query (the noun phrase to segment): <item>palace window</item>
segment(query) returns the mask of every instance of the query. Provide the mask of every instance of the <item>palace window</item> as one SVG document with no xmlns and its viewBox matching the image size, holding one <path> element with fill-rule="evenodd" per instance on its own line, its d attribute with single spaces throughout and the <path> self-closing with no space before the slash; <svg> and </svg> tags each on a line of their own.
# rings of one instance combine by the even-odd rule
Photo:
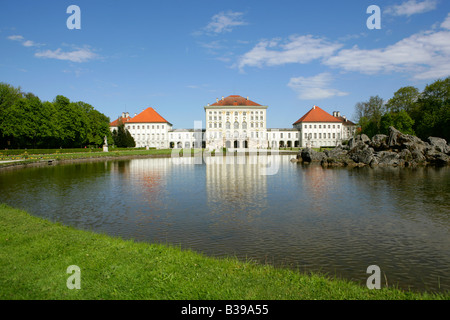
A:
<svg viewBox="0 0 450 320">
<path fill-rule="evenodd" d="M 226 122 L 226 129 L 230 129 L 230 125 L 231 126 L 230 122 Z"/>
<path fill-rule="evenodd" d="M 244 121 L 242 124 L 242 129 L 245 129 L 243 130 L 247 129 L 247 123 Z"/>
</svg>

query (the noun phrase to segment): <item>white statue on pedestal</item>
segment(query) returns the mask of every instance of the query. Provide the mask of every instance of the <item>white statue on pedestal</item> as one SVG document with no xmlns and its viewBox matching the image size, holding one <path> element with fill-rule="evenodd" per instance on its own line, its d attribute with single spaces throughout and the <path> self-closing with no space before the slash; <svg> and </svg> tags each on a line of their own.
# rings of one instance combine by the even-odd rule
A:
<svg viewBox="0 0 450 320">
<path fill-rule="evenodd" d="M 105 135 L 104 140 L 103 151 L 106 152 L 108 152 L 108 147 L 107 138 Z"/>
</svg>

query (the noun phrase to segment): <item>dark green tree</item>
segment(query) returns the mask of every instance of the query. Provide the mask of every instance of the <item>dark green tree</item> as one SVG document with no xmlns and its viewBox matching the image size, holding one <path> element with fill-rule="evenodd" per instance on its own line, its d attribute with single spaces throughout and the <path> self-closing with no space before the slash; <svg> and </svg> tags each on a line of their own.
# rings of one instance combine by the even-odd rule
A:
<svg viewBox="0 0 450 320">
<path fill-rule="evenodd" d="M 383 115 L 380 122 L 380 128 L 379 133 L 386 134 L 386 136 L 389 132 L 389 127 L 392 126 L 399 130 L 401 132 L 405 134 L 409 134 L 414 135 L 413 125 L 414 121 L 405 110 L 402 110 L 398 112 L 388 112 Z"/>
<path fill-rule="evenodd" d="M 135 147 L 135 141 L 130 132 L 126 129 L 124 124 L 119 120 L 118 129 L 113 132 L 114 143 L 117 147 L 126 148 L 131 147 Z"/>
<path fill-rule="evenodd" d="M 420 138 L 425 139 L 430 136 L 442 137 L 448 141 L 450 141 L 450 76 L 445 79 L 440 79 L 426 86 L 418 100 L 418 107 L 412 118 L 415 120 L 415 131 Z"/>
<path fill-rule="evenodd" d="M 15 88 L 8 84 L 4 83 L 0 83 L 0 148 L 7 148 L 11 147 L 11 143 L 14 139 L 14 136 L 10 135 L 11 131 L 9 127 L 7 116 L 10 109 L 17 101 L 23 98 L 23 94 L 19 88 Z"/>
<path fill-rule="evenodd" d="M 420 96 L 420 91 L 416 88 L 412 86 L 408 86 L 401 88 L 395 92 L 393 97 L 386 102 L 386 110 L 390 112 L 396 112 L 405 111 L 410 114 L 417 108 L 417 102 Z"/>
</svg>

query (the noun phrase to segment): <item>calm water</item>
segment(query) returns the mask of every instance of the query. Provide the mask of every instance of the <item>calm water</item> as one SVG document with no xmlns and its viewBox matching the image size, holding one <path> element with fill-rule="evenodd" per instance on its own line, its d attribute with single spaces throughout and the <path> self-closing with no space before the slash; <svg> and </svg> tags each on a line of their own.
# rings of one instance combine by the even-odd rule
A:
<svg viewBox="0 0 450 320">
<path fill-rule="evenodd" d="M 281 156 L 278 173 L 264 176 L 256 158 L 245 158 L 245 163 L 224 164 L 218 163 L 203 164 L 175 163 L 170 159 L 143 159 L 58 165 L 24 169 L 0 170 L 0 201 L 26 210 L 30 213 L 82 229 L 97 231 L 143 241 L 175 244 L 214 256 L 234 255 L 240 258 L 307 270 L 319 271 L 365 283 L 368 276 L 365 271 L 369 265 L 378 265 L 382 272 L 382 283 L 417 290 L 450 290 L 450 168 L 385 168 L 325 169 L 316 165 L 305 166 L 288 161 L 294 156 Z"/>
</svg>

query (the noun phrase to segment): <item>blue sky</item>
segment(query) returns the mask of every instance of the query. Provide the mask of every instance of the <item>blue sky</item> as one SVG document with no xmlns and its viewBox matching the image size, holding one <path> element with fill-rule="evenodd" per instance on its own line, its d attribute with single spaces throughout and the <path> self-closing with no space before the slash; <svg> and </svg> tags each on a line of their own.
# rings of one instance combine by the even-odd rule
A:
<svg viewBox="0 0 450 320">
<path fill-rule="evenodd" d="M 85 101 L 114 120 L 124 111 L 137 114 L 147 107 L 153 107 L 176 128 L 193 128 L 195 119 L 204 121 L 204 106 L 223 96 L 238 94 L 268 107 L 268 128 L 288 128 L 315 104 L 329 112 L 338 110 L 349 118 L 353 117 L 356 103 L 377 95 L 387 100 L 401 87 L 412 85 L 422 90 L 427 84 L 450 75 L 450 2 L 446 0 L 424 0 L 266 1 L 260 0 L 190 1 L 121 1 L 82 0 L 62 1 L 2 0 L 0 15 L 0 80 L 37 95 L 44 101 L 52 101 L 58 93 L 74 101 Z M 77 5 L 81 10 L 81 29 L 68 29 L 66 23 L 71 14 L 65 13 L 69 5 Z M 381 29 L 368 29 L 366 22 L 371 15 L 366 12 L 369 5 L 377 5 L 381 10 Z"/>
</svg>

